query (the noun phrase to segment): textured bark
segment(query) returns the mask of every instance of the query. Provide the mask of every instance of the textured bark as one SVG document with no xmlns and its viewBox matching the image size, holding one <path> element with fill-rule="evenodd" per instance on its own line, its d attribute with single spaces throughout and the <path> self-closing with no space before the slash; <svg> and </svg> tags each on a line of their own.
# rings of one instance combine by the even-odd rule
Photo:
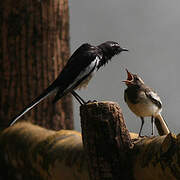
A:
<svg viewBox="0 0 180 180">
<path fill-rule="evenodd" d="M 18 0 L 8 0 L 0 2 L 0 80 L 1 84 L 0 93 L 0 124 L 7 124 L 16 115 L 48 86 L 57 76 L 66 62 L 69 56 L 69 27 L 68 4 L 67 0 Z M 24 119 L 30 116 L 32 121 L 49 128 L 56 129 L 64 128 L 71 129 L 73 128 L 72 117 L 72 100 L 71 95 L 68 95 L 55 105 L 52 104 L 52 98 L 48 98 L 30 112 L 25 115 Z"/>
<path fill-rule="evenodd" d="M 90 103 L 81 107 L 81 117 L 82 133 L 84 148 L 88 158 L 89 171 L 91 180 L 114 180 L 125 179 L 132 180 L 132 174 L 130 166 L 132 166 L 128 162 L 128 154 L 132 146 L 132 145 L 129 133 L 124 122 L 124 119 L 120 107 L 116 103 L 110 102 L 102 102 L 98 103 Z"/>
</svg>

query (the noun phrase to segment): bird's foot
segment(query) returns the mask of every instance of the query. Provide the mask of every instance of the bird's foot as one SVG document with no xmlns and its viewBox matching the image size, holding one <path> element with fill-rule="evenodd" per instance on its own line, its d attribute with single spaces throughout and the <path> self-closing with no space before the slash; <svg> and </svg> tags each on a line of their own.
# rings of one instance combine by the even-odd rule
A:
<svg viewBox="0 0 180 180">
<path fill-rule="evenodd" d="M 139 135 L 138 138 L 154 138 L 156 136 L 154 135 L 148 135 L 150 136 L 146 135 Z"/>
<path fill-rule="evenodd" d="M 144 138 L 149 136 L 143 135 L 138 135 L 138 138 Z"/>
<path fill-rule="evenodd" d="M 85 105 L 89 103 L 98 102 L 97 100 L 92 100 L 94 101 L 90 100 L 86 102 L 85 101 Z"/>
<path fill-rule="evenodd" d="M 151 135 L 148 137 L 153 138 L 156 136 L 151 134 Z"/>
</svg>

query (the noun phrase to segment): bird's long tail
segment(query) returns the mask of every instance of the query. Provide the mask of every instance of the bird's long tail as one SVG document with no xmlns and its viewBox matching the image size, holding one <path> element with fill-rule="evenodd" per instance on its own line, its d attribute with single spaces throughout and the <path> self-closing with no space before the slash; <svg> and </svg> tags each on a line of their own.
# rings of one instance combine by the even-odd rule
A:
<svg viewBox="0 0 180 180">
<path fill-rule="evenodd" d="M 158 131 L 159 135 L 166 135 L 170 133 L 170 131 L 164 119 L 161 114 L 159 114 L 155 117 L 155 121 L 156 127 Z"/>
<path fill-rule="evenodd" d="M 50 95 L 55 91 L 56 91 L 57 88 L 53 86 L 55 85 L 54 84 L 50 85 L 47 89 L 45 89 L 41 95 L 40 95 L 35 99 L 27 106 L 15 117 L 13 118 L 9 125 L 10 126 L 11 126 L 20 118 L 26 113 L 39 103 L 44 99 Z"/>
</svg>

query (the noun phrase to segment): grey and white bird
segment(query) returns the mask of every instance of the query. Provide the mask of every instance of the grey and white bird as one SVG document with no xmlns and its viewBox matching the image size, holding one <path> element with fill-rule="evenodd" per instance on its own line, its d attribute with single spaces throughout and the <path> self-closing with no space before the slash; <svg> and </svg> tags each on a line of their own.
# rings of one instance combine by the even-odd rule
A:
<svg viewBox="0 0 180 180">
<path fill-rule="evenodd" d="M 144 117 L 148 117 L 149 116 L 151 117 L 152 129 L 152 135 L 154 135 L 154 118 L 158 119 L 161 124 L 162 124 L 164 128 L 165 134 L 167 134 L 170 132 L 165 121 L 164 120 L 161 114 L 162 108 L 162 103 L 159 96 L 157 94 L 154 90 L 144 84 L 143 80 L 138 76 L 138 75 L 130 73 L 126 68 L 127 74 L 127 80 L 122 81 L 127 85 L 127 89 L 124 92 L 124 99 L 131 111 L 137 116 L 141 118 L 141 126 L 139 131 L 139 135 L 141 138 L 141 133 L 144 123 Z"/>
<path fill-rule="evenodd" d="M 128 51 L 127 49 L 121 48 L 119 44 L 116 42 L 112 41 L 108 41 L 96 46 L 94 46 L 90 44 L 86 43 L 81 45 L 72 55 L 69 59 L 67 63 L 54 82 L 46 89 L 26 107 L 14 118 L 12 120 L 10 124 L 11 125 L 12 125 L 27 112 L 30 110 L 44 99 L 48 97 L 50 95 L 55 92 L 56 94 L 55 99 L 54 97 L 53 103 L 57 102 L 58 100 L 67 94 L 70 93 L 77 99 L 80 104 L 82 104 L 86 103 L 74 90 L 79 87 L 84 86 L 86 86 L 94 73 L 98 69 L 103 66 L 110 61 L 113 56 L 117 55 L 123 51 Z"/>
</svg>

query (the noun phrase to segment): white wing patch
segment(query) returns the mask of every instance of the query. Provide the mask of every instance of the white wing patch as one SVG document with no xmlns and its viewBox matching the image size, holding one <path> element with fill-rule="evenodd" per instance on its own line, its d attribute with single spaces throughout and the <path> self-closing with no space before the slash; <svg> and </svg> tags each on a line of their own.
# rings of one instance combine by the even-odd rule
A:
<svg viewBox="0 0 180 180">
<path fill-rule="evenodd" d="M 100 62 L 100 58 L 98 56 L 94 59 L 95 60 L 91 62 L 91 64 L 82 71 L 81 72 L 76 78 L 73 83 L 69 85 L 67 89 L 69 89 L 81 79 L 91 72 L 93 69 L 94 68 L 95 69 L 99 63 Z M 92 74 L 93 72 L 88 76 L 92 77 Z M 89 80 L 92 78 L 87 79 Z"/>
<path fill-rule="evenodd" d="M 159 96 L 155 93 L 156 92 L 151 91 L 147 93 L 149 94 L 147 95 L 149 95 L 154 99 L 158 101 L 162 104 L 162 103 Z"/>
</svg>

